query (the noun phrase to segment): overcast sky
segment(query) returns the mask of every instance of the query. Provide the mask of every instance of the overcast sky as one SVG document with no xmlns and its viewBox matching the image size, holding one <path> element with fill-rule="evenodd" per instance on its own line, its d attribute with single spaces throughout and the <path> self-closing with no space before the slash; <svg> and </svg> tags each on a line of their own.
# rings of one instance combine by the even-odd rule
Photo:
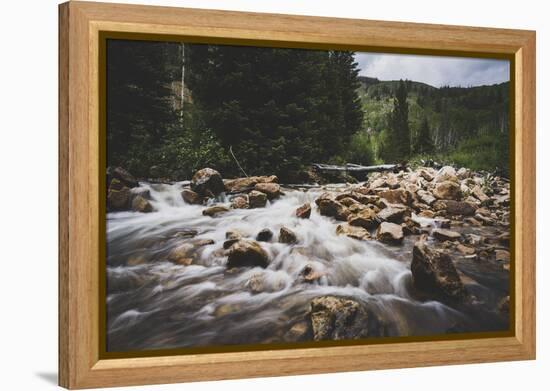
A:
<svg viewBox="0 0 550 391">
<path fill-rule="evenodd" d="M 383 80 L 393 80 L 406 79 L 423 82 L 436 87 L 444 85 L 455 86 L 473 86 L 494 84 L 509 81 L 509 60 L 478 59 L 416 55 L 366 53 L 356 53 L 356 57 L 360 70 L 360 75 L 374 77 Z"/>
</svg>

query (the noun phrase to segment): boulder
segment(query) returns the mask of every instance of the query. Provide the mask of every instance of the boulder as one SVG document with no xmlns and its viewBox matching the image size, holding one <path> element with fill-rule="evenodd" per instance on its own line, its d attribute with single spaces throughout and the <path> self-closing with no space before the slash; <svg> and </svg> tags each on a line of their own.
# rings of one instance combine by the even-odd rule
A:
<svg viewBox="0 0 550 391">
<path fill-rule="evenodd" d="M 369 315 L 364 305 L 354 300 L 335 296 L 323 296 L 312 299 L 309 315 L 312 327 L 313 337 L 314 341 L 329 340 L 343 340 L 364 338 L 369 336 Z"/>
<path fill-rule="evenodd" d="M 254 186 L 254 190 L 261 192 L 265 194 L 266 194 L 268 199 L 271 200 L 278 198 L 281 194 L 280 187 L 277 183 L 258 183 Z"/>
<path fill-rule="evenodd" d="M 292 244 L 298 242 L 297 237 L 295 233 L 291 230 L 285 227 L 281 227 L 280 229 L 279 236 L 279 242 L 288 244 Z"/>
<path fill-rule="evenodd" d="M 332 217 L 338 220 L 347 221 L 347 219 L 350 214 L 349 210 L 339 202 L 335 200 L 329 199 L 321 199 L 318 204 L 320 214 L 325 216 Z"/>
<path fill-rule="evenodd" d="M 361 204 L 355 199 L 350 197 L 346 197 L 339 199 L 338 200 L 338 196 L 336 199 L 342 204 L 347 207 L 349 207 L 355 204 Z"/>
<path fill-rule="evenodd" d="M 413 259 L 411 265 L 412 278 L 414 287 L 419 291 L 437 298 L 447 301 L 458 301 L 463 300 L 466 296 L 466 292 L 459 275 L 449 255 L 445 253 L 437 251 L 428 247 L 425 240 L 420 240 L 413 246 Z"/>
<path fill-rule="evenodd" d="M 132 210 L 139 212 L 146 213 L 152 212 L 153 208 L 150 202 L 138 194 L 132 201 Z"/>
<path fill-rule="evenodd" d="M 224 181 L 225 190 L 232 193 L 239 192 L 244 192 L 252 190 L 257 183 L 278 183 L 278 178 L 274 175 L 270 176 L 255 176 L 243 178 L 239 178 L 227 180 Z"/>
<path fill-rule="evenodd" d="M 248 195 L 240 195 L 233 197 L 233 198 L 231 202 L 231 208 L 236 209 L 247 209 L 249 206 Z"/>
<path fill-rule="evenodd" d="M 268 266 L 268 255 L 257 242 L 250 240 L 243 240 L 238 241 L 231 246 L 228 251 L 227 268 L 242 267 L 254 267 L 258 266 L 264 268 Z"/>
<path fill-rule="evenodd" d="M 119 190 L 109 189 L 107 199 L 107 204 L 110 210 L 127 210 L 130 202 L 130 189 L 125 186 Z"/>
<path fill-rule="evenodd" d="M 445 210 L 448 214 L 452 215 L 473 216 L 476 211 L 476 207 L 468 202 L 451 200 L 443 201 Z"/>
<path fill-rule="evenodd" d="M 370 233 L 364 228 L 356 226 L 352 226 L 346 223 L 337 225 L 336 230 L 336 234 L 341 235 L 345 235 L 351 238 L 359 240 L 367 240 L 371 238 Z"/>
<path fill-rule="evenodd" d="M 378 195 L 393 204 L 411 205 L 414 199 L 413 195 L 410 191 L 403 189 L 389 189 L 391 190 L 386 190 L 379 193 Z"/>
<path fill-rule="evenodd" d="M 113 178 L 110 183 L 109 186 L 109 190 L 120 190 L 126 186 L 118 179 L 117 178 Z"/>
<path fill-rule="evenodd" d="M 448 181 L 458 182 L 457 174 L 455 169 L 453 167 L 449 166 L 444 166 L 436 173 L 434 177 L 434 181 L 437 183 L 441 182 Z"/>
<path fill-rule="evenodd" d="M 464 179 L 469 178 L 471 174 L 470 170 L 463 167 L 459 169 L 456 174 L 459 179 Z"/>
<path fill-rule="evenodd" d="M 380 223 L 377 217 L 377 213 L 373 210 L 368 208 L 365 208 L 355 215 L 350 215 L 348 218 L 348 222 L 351 226 L 362 227 L 368 229 L 370 229 L 375 227 Z"/>
<path fill-rule="evenodd" d="M 319 206 L 320 202 L 323 200 L 331 200 L 333 199 L 332 194 L 331 194 L 327 192 L 323 192 L 315 201 L 316 205 Z"/>
<path fill-rule="evenodd" d="M 383 209 L 377 213 L 377 219 L 380 221 L 385 221 L 395 223 L 402 223 L 405 216 L 410 216 L 410 212 L 407 208 L 403 207 L 394 206 L 390 206 Z"/>
<path fill-rule="evenodd" d="M 189 204 L 202 204 L 202 200 L 201 196 L 197 193 L 189 189 L 186 189 L 182 190 L 181 195 L 184 201 Z"/>
<path fill-rule="evenodd" d="M 311 207 L 309 203 L 307 203 L 303 205 L 296 209 L 295 214 L 298 218 L 308 219 L 310 217 L 311 213 Z"/>
<path fill-rule="evenodd" d="M 376 239 L 381 242 L 389 244 L 399 244 L 403 241 L 404 235 L 402 226 L 393 223 L 387 222 L 382 222 L 379 226 L 376 232 Z"/>
<path fill-rule="evenodd" d="M 436 228 L 432 230 L 432 235 L 437 239 L 441 241 L 459 241 L 462 237 L 460 233 L 453 231 L 445 229 L 440 228 Z"/>
<path fill-rule="evenodd" d="M 217 196 L 225 190 L 224 184 L 221 176 L 219 172 L 213 169 L 209 168 L 203 168 L 194 174 L 191 180 L 191 189 L 197 193 L 202 197 L 209 196 Z"/>
<path fill-rule="evenodd" d="M 203 210 L 202 213 L 205 216 L 215 217 L 218 215 L 228 212 L 229 210 L 227 207 L 219 205 L 214 205 Z"/>
<path fill-rule="evenodd" d="M 257 234 L 256 239 L 258 241 L 260 241 L 267 242 L 271 240 L 273 236 L 273 232 L 270 229 L 266 228 L 264 229 L 263 229 Z"/>
<path fill-rule="evenodd" d="M 433 194 L 436 198 L 444 200 L 460 200 L 462 197 L 462 193 L 460 189 L 460 185 L 455 182 L 449 181 L 444 181 L 436 184 Z"/>
<path fill-rule="evenodd" d="M 459 243 L 456 248 L 458 252 L 459 252 L 464 255 L 473 255 L 476 253 L 475 248 L 464 245 Z"/>
<path fill-rule="evenodd" d="M 107 177 L 111 179 L 114 178 L 118 179 L 121 182 L 127 187 L 132 188 L 140 186 L 138 182 L 133 175 L 132 175 L 126 170 L 121 167 L 107 167 Z"/>
<path fill-rule="evenodd" d="M 267 196 L 266 194 L 259 191 L 253 190 L 248 194 L 249 202 L 249 207 L 252 208 L 261 208 L 266 206 L 267 200 Z"/>
<path fill-rule="evenodd" d="M 434 178 L 434 176 L 430 169 L 420 169 L 418 173 L 422 178 L 429 182 L 431 182 Z"/>
</svg>

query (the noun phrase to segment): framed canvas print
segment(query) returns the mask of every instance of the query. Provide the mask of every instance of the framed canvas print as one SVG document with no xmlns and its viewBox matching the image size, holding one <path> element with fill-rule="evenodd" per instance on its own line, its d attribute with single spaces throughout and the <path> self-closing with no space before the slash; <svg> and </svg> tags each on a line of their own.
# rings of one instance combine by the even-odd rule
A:
<svg viewBox="0 0 550 391">
<path fill-rule="evenodd" d="M 60 325 L 59 380 L 65 388 L 83 388 L 528 359 L 535 359 L 535 32 L 528 31 L 80 2 L 60 4 L 60 236 Z"/>
</svg>

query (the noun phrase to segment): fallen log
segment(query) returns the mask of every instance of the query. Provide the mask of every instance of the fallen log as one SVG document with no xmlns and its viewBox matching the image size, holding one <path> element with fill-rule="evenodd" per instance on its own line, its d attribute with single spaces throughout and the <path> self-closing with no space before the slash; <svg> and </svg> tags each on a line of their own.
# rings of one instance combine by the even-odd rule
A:
<svg viewBox="0 0 550 391">
<path fill-rule="evenodd" d="M 397 164 L 386 164 L 370 166 L 365 166 L 349 163 L 345 165 L 335 165 L 316 163 L 312 164 L 313 169 L 319 172 L 342 172 L 365 173 L 373 172 L 392 171 L 397 169 L 401 166 Z"/>
</svg>

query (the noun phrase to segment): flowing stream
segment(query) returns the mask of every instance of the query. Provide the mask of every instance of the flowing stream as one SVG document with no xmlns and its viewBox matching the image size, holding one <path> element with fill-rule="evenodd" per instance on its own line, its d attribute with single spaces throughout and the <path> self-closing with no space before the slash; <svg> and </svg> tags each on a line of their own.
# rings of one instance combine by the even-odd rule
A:
<svg viewBox="0 0 550 391">
<path fill-rule="evenodd" d="M 470 262 L 456 262 L 457 267 L 464 276 L 467 289 L 476 293 L 477 303 L 466 309 L 456 309 L 436 301 L 422 301 L 416 299 L 412 288 L 410 266 L 414 237 L 407 237 L 402 246 L 389 246 L 374 241 L 361 241 L 335 234 L 336 221 L 318 214 L 314 201 L 326 188 L 299 190 L 284 189 L 285 195 L 263 208 L 232 210 L 218 217 L 202 216 L 203 206 L 185 204 L 181 196 L 182 184 L 151 184 L 142 182 L 140 190 L 149 189 L 154 213 L 123 212 L 109 213 L 107 217 L 107 351 L 121 351 L 243 344 L 274 343 L 294 341 L 289 331 L 294 325 L 307 322 L 310 302 L 315 297 L 326 295 L 344 296 L 365 302 L 385 326 L 385 336 L 434 335 L 453 332 L 500 330 L 508 328 L 507 318 L 494 311 L 496 301 L 507 293 L 508 273 L 485 269 Z M 225 264 L 227 260 L 222 247 L 227 230 L 236 230 L 253 239 L 265 227 L 275 232 L 272 242 L 259 242 L 269 256 L 270 262 L 267 268 L 243 268 L 227 270 Z M 192 265 L 184 266 L 167 261 L 169 252 L 183 243 L 193 244 L 202 239 L 211 239 L 215 243 L 195 248 Z M 299 242 L 293 245 L 278 243 L 278 233 L 283 225 L 296 233 Z M 301 283 L 300 273 L 308 265 L 323 276 L 315 283 Z M 295 217 L 295 209 L 305 203 L 312 203 L 312 212 L 309 220 Z M 260 289 L 250 289 L 256 279 L 262 281 Z M 333 191 L 342 191 L 343 187 L 334 184 Z M 225 196 L 220 201 L 230 205 Z"/>
</svg>

